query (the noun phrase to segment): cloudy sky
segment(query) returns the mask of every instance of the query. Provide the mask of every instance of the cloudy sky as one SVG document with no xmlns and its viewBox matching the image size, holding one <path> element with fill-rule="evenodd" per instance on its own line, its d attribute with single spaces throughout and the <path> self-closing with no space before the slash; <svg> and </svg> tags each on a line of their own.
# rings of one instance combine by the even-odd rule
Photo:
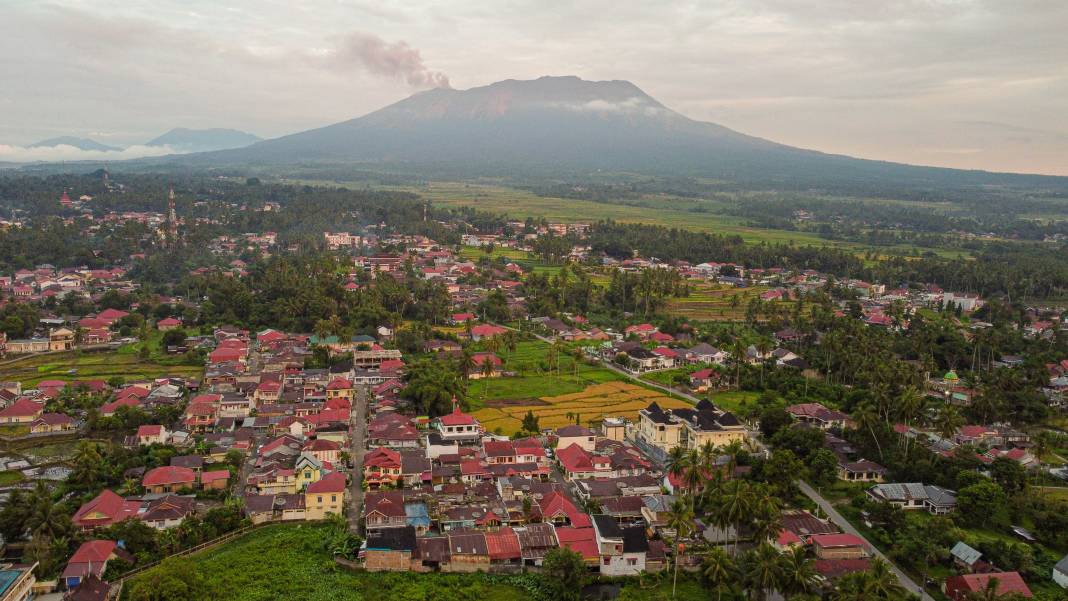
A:
<svg viewBox="0 0 1068 601">
<path fill-rule="evenodd" d="M 588 79 L 628 79 L 663 103 L 687 115 L 788 144 L 863 157 L 922 164 L 1068 175 L 1068 1 L 1052 0 L 760 0 L 668 2 L 516 0 L 472 1 L 276 0 L 4 0 L 0 6 L 0 161 L 26 152 L 19 147 L 60 134 L 82 136 L 119 147 L 142 143 L 173 127 L 234 127 L 269 138 L 358 116 L 431 86 L 473 87 L 504 79 L 573 74 Z"/>
</svg>

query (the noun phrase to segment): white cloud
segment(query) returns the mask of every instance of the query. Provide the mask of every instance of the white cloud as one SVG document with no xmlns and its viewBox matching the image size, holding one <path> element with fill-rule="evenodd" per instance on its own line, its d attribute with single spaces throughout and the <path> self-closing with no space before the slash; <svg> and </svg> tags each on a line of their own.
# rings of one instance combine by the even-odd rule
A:
<svg viewBox="0 0 1068 601">
<path fill-rule="evenodd" d="M 0 162 L 26 163 L 39 161 L 54 162 L 93 160 L 106 160 L 111 161 L 167 155 L 172 154 L 182 154 L 182 151 L 166 146 L 152 146 L 136 145 L 117 151 L 84 150 L 70 145 L 60 145 L 48 147 L 25 147 L 0 144 Z"/>
</svg>

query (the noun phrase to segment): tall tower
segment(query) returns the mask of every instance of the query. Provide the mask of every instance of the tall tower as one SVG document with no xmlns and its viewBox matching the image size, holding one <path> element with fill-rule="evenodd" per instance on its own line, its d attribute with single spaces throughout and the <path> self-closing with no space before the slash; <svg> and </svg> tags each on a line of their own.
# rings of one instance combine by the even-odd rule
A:
<svg viewBox="0 0 1068 601">
<path fill-rule="evenodd" d="M 108 167 L 106 162 L 103 168 L 102 178 L 102 182 L 105 192 L 109 190 L 109 172 Z"/>
<path fill-rule="evenodd" d="M 173 188 L 172 186 L 169 191 L 168 204 L 168 217 L 167 215 L 169 241 L 171 245 L 176 245 L 178 240 L 177 227 L 178 226 L 176 214 L 175 201 L 175 196 Z"/>
</svg>

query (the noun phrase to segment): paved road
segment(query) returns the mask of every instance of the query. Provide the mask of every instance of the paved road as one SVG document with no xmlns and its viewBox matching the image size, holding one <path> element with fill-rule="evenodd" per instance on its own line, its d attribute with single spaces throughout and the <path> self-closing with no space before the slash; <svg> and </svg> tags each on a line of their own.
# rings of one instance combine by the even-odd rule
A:
<svg viewBox="0 0 1068 601">
<path fill-rule="evenodd" d="M 358 531 L 359 520 L 362 515 L 362 509 L 364 497 L 362 486 L 362 473 L 364 457 L 366 452 L 367 410 L 370 395 L 368 386 L 358 386 L 354 407 L 350 417 L 351 449 L 350 454 L 353 466 L 352 477 L 352 491 L 350 498 L 349 524 L 351 530 Z"/>
<path fill-rule="evenodd" d="M 832 504 L 825 499 L 814 489 L 804 481 L 799 481 L 800 490 L 820 506 L 833 522 L 845 532 L 863 538 L 860 532 L 834 508 Z M 874 554 L 888 563 L 901 584 L 909 591 L 920 596 L 923 601 L 933 601 L 932 597 L 928 594 L 907 575 L 902 571 L 872 544 L 865 539 L 865 541 Z"/>
</svg>

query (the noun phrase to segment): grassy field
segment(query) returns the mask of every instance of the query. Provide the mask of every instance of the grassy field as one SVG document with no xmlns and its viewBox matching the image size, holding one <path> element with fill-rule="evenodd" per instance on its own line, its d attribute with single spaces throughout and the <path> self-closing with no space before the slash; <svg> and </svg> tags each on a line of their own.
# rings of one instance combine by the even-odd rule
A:
<svg viewBox="0 0 1068 601">
<path fill-rule="evenodd" d="M 6 471 L 0 471 L 0 486 L 8 486 L 22 481 L 24 477 L 21 472 L 13 470 Z"/>
<path fill-rule="evenodd" d="M 17 437 L 29 434 L 29 425 L 9 424 L 4 425 L 0 425 L 0 435 L 11 437 Z"/>
<path fill-rule="evenodd" d="M 468 392 L 468 400 L 473 409 L 495 400 L 509 400 L 530 399 L 578 392 L 593 384 L 623 380 L 623 377 L 608 369 L 598 366 L 589 365 L 569 354 L 562 354 L 559 360 L 559 370 L 549 373 L 547 359 L 550 345 L 536 340 L 519 342 L 515 351 L 510 352 L 502 350 L 497 353 L 504 361 L 504 371 L 515 372 L 517 376 L 472 380 Z"/>
<path fill-rule="evenodd" d="M 259 529 L 233 542 L 181 560 L 176 564 L 163 564 L 134 577 L 124 585 L 123 600 L 142 599 L 140 593 L 154 591 L 153 599 L 167 599 L 166 591 L 158 590 L 157 583 L 180 570 L 195 574 L 200 582 L 191 598 L 226 601 L 266 601 L 280 599 L 300 599 L 304 601 L 392 601 L 403 599 L 454 601 L 468 600 L 493 601 L 528 600 L 529 594 L 518 588 L 494 582 L 479 574 L 423 574 L 353 573 L 339 568 L 326 550 L 323 542 L 326 525 L 274 525 Z"/>
<path fill-rule="evenodd" d="M 637 419 L 638 412 L 654 401 L 664 408 L 678 408 L 691 407 L 690 403 L 669 397 L 658 391 L 653 391 L 629 382 L 608 382 L 590 386 L 579 392 L 568 394 L 541 397 L 534 400 L 511 402 L 503 400 L 487 403 L 485 408 L 478 410 L 474 414 L 488 430 L 510 435 L 520 430 L 522 417 L 530 410 L 538 419 L 540 428 L 557 428 L 577 421 L 567 414 L 578 414 L 580 423 L 599 422 L 605 417 L 624 417 L 633 421 Z"/>
<path fill-rule="evenodd" d="M 531 253 L 513 248 L 494 248 L 493 252 L 489 253 L 480 248 L 466 246 L 461 248 L 460 257 L 475 262 L 483 257 L 490 258 L 504 257 L 507 261 L 512 262 L 522 267 L 524 273 L 557 274 L 563 266 L 546 263 Z"/>
<path fill-rule="evenodd" d="M 500 186 L 454 182 L 430 182 L 424 186 L 399 188 L 422 196 L 439 206 L 461 207 L 468 206 L 491 212 L 503 214 L 515 219 L 535 218 L 558 222 L 592 222 L 608 218 L 623 223 L 643 223 L 690 230 L 738 236 L 749 242 L 776 242 L 830 246 L 859 249 L 860 245 L 826 240 L 812 233 L 755 228 L 742 225 L 740 219 L 726 215 L 688 210 L 694 206 L 693 202 L 676 202 L 668 197 L 644 200 L 646 204 L 655 203 L 657 208 L 620 203 L 604 203 L 581 200 L 539 196 L 527 191 Z"/>
<path fill-rule="evenodd" d="M 195 366 L 162 364 L 152 359 L 141 360 L 136 352 L 129 352 L 122 349 L 115 351 L 87 352 L 75 352 L 27 357 L 0 367 L 0 381 L 19 381 L 28 388 L 43 380 L 65 380 L 107 379 L 115 376 L 122 376 L 128 380 L 147 379 L 169 375 L 198 378 L 203 374 L 203 368 Z"/>
</svg>

